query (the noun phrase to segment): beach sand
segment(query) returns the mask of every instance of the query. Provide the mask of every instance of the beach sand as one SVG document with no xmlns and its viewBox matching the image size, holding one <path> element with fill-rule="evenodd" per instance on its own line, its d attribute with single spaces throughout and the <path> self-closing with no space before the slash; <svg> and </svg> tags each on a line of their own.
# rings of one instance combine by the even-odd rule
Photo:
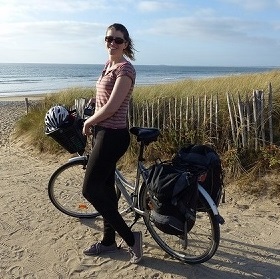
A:
<svg viewBox="0 0 280 279">
<path fill-rule="evenodd" d="M 38 154 L 31 146 L 24 144 L 21 138 L 13 137 L 13 124 L 25 111 L 24 100 L 0 100 L 0 131 L 0 171 L 1 175 L 0 186 L 1 219 L 0 226 L 0 278 L 36 278 L 40 279 L 73 278 L 151 278 L 155 279 L 164 278 L 216 279 L 221 278 L 266 278 L 275 279 L 280 277 L 280 202 L 266 199 L 258 200 L 235 193 L 232 187 L 227 185 L 226 203 L 220 205 L 219 209 L 226 222 L 221 228 L 221 241 L 218 250 L 212 259 L 202 265 L 193 265 L 183 264 L 167 256 L 149 236 L 141 220 L 134 228 L 142 231 L 144 235 L 143 240 L 144 257 L 142 262 L 136 265 L 129 264 L 129 255 L 125 247 L 116 253 L 95 257 L 90 257 L 83 255 L 83 250 L 96 241 L 100 240 L 102 231 L 100 218 L 83 221 L 69 217 L 59 212 L 49 201 L 47 191 L 48 179 L 55 169 L 63 163 L 70 154 L 62 158 L 51 155 Z"/>
<path fill-rule="evenodd" d="M 6 97 L 0 96 L 0 102 L 25 102 L 26 97 L 29 101 L 35 101 L 43 99 L 46 95 L 47 94 L 37 94 L 33 95 L 28 95 L 12 96 Z"/>
</svg>

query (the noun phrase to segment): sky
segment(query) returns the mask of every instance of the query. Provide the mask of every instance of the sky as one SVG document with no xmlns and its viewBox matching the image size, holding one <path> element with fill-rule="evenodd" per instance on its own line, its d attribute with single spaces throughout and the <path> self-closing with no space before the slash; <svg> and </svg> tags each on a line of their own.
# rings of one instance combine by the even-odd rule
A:
<svg viewBox="0 0 280 279">
<path fill-rule="evenodd" d="M 219 66 L 280 66 L 280 0 L 159 0 L 150 1 L 122 0 L 0 0 L 0 63 L 56 63 L 79 64 L 104 64 L 108 57 L 104 41 L 106 29 L 110 24 L 117 22 L 126 26 L 137 50 L 134 64 L 143 65 Z"/>
</svg>

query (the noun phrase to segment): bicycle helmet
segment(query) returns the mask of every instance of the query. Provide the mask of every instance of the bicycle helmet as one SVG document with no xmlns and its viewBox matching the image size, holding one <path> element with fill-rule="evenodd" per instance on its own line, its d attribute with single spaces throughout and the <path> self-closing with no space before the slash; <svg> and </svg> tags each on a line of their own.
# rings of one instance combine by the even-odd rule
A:
<svg viewBox="0 0 280 279">
<path fill-rule="evenodd" d="M 57 128 L 67 121 L 69 114 L 68 110 L 65 107 L 57 105 L 49 109 L 50 110 L 46 113 L 45 120 L 45 124 L 48 129 L 52 130 Z"/>
</svg>

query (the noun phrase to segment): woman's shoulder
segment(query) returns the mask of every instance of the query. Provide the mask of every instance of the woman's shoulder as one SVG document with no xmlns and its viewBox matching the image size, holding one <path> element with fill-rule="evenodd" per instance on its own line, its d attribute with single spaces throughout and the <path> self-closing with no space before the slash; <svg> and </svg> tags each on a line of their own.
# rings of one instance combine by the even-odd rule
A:
<svg viewBox="0 0 280 279">
<path fill-rule="evenodd" d="M 120 63 L 119 67 L 122 68 L 133 68 L 134 70 L 134 68 L 133 64 L 129 61 L 126 60 L 126 61 Z"/>
<path fill-rule="evenodd" d="M 121 73 L 131 73 L 132 75 L 136 75 L 136 72 L 134 67 L 130 61 L 123 61 L 125 62 L 121 62 L 116 69 L 116 72 Z"/>
</svg>

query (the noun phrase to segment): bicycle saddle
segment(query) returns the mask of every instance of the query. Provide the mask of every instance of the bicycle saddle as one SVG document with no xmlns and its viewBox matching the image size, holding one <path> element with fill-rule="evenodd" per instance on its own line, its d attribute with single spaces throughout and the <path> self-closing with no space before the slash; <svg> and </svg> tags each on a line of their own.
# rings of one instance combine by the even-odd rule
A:
<svg viewBox="0 0 280 279">
<path fill-rule="evenodd" d="M 137 137 L 137 141 L 140 142 L 144 142 L 145 146 L 146 145 L 154 141 L 157 141 L 157 139 L 160 134 L 160 130 L 156 128 L 135 127 L 133 127 L 131 128 L 130 129 L 130 133 L 131 133 Z"/>
</svg>

